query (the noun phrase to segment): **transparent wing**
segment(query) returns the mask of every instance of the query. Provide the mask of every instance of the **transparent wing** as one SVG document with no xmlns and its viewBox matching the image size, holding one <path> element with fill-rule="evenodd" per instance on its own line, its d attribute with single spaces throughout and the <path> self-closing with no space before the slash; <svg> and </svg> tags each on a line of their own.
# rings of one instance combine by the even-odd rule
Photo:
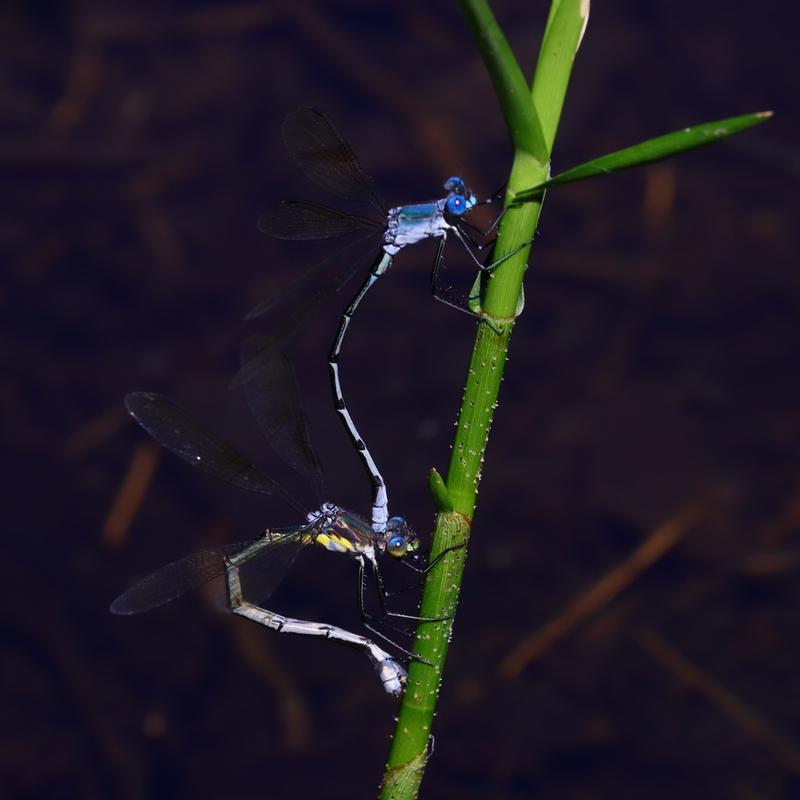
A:
<svg viewBox="0 0 800 800">
<path fill-rule="evenodd" d="M 303 299 L 302 305 L 290 312 L 288 320 L 282 327 L 280 333 L 275 336 L 262 339 L 262 344 L 257 351 L 254 347 L 251 359 L 246 363 L 242 364 L 229 385 L 230 389 L 238 388 L 254 378 L 262 368 L 263 364 L 274 357 L 275 352 L 282 352 L 293 336 L 316 311 L 326 299 L 347 284 L 360 270 L 367 256 L 363 256 L 354 260 L 331 282 L 317 291 L 310 300 Z M 246 317 L 251 319 L 264 313 L 275 304 L 275 299 L 262 304 Z M 309 276 L 304 276 L 300 280 L 304 280 Z"/>
<path fill-rule="evenodd" d="M 256 604 L 262 603 L 269 599 L 296 559 L 301 550 L 316 537 L 316 529 L 310 526 L 285 535 L 277 537 L 255 552 L 239 565 L 243 597 L 246 601 Z"/>
<path fill-rule="evenodd" d="M 293 528 L 284 533 L 272 532 L 254 541 L 233 544 L 192 554 L 167 565 L 146 576 L 114 600 L 110 607 L 112 614 L 131 615 L 145 612 L 161 606 L 202 585 L 224 574 L 228 568 L 228 559 L 250 550 L 239 566 L 256 567 L 258 574 L 254 574 L 254 584 L 261 600 L 266 599 L 282 579 L 304 545 L 313 540 L 313 530 L 309 536 L 304 529 Z"/>
<path fill-rule="evenodd" d="M 182 459 L 220 480 L 247 490 L 263 494 L 280 496 L 293 507 L 302 512 L 302 507 L 276 482 L 265 475 L 230 444 L 210 433 L 194 417 L 162 395 L 148 392 L 134 392 L 125 397 L 126 408 L 142 428 L 164 447 Z"/>
<path fill-rule="evenodd" d="M 288 297 L 302 291 L 314 282 L 323 271 L 333 262 L 342 262 L 350 260 L 352 251 L 361 248 L 363 252 L 355 254 L 353 266 L 359 266 L 366 261 L 368 256 L 372 257 L 374 249 L 370 242 L 364 240 L 371 238 L 364 231 L 357 239 L 304 271 L 288 286 L 267 298 L 252 309 L 245 317 L 246 322 L 268 313 L 277 306 L 285 304 Z M 355 271 L 348 269 L 330 279 L 331 291 L 337 291 L 354 276 Z M 303 303 L 314 302 L 304 300 Z"/>
<path fill-rule="evenodd" d="M 332 238 L 352 233 L 367 231 L 376 231 L 382 228 L 382 224 L 368 218 L 343 212 L 325 205 L 303 200 L 285 200 L 261 215 L 257 224 L 260 231 L 265 234 L 281 240 L 315 240 Z"/>
<path fill-rule="evenodd" d="M 313 108 L 302 108 L 288 114 L 283 123 L 283 137 L 286 148 L 303 172 L 319 186 L 333 195 L 344 199 L 368 202 L 385 216 L 387 212 L 377 195 L 372 179 L 363 169 L 351 147 L 325 114 Z"/>
<path fill-rule="evenodd" d="M 114 600 L 110 607 L 110 611 L 115 614 L 130 615 L 144 612 L 160 606 L 175 599 L 191 589 L 201 585 L 223 574 L 226 568 L 226 558 L 247 547 L 250 543 L 244 542 L 217 549 L 209 550 L 196 553 L 169 564 L 146 576 Z"/>
<path fill-rule="evenodd" d="M 269 349 L 271 339 L 261 336 L 252 336 L 244 341 L 240 353 L 241 363 L 245 365 L 251 362 L 256 355 L 267 350 L 272 353 L 272 357 L 262 359 L 250 380 L 245 383 L 245 391 L 249 407 L 260 429 L 270 446 L 283 461 L 315 485 L 317 500 L 321 500 L 323 488 L 322 472 L 319 460 L 311 445 L 306 418 L 303 410 L 295 373 L 292 364 L 284 353 L 274 348 Z"/>
</svg>

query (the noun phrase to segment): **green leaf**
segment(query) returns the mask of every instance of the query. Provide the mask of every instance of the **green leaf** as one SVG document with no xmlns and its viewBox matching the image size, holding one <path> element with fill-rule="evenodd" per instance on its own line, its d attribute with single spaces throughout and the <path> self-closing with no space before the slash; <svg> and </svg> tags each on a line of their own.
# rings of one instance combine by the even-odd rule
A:
<svg viewBox="0 0 800 800">
<path fill-rule="evenodd" d="M 532 100 L 540 121 L 549 160 L 573 64 L 588 22 L 590 5 L 589 0 L 555 0 L 551 6 L 536 66 L 532 90 Z"/>
<path fill-rule="evenodd" d="M 763 122 L 773 116 L 770 110 L 730 118 L 689 127 L 651 139 L 574 167 L 546 181 L 517 193 L 512 205 L 518 205 L 539 198 L 546 189 L 554 186 L 588 179 L 660 160 L 716 142 Z"/>
<path fill-rule="evenodd" d="M 432 468 L 429 474 L 429 487 L 435 504 L 438 511 L 446 513 L 451 513 L 454 509 L 454 504 L 444 481 L 436 469 Z"/>
<path fill-rule="evenodd" d="M 512 51 L 486 0 L 458 0 L 481 54 L 502 110 L 514 148 L 528 152 L 542 165 L 547 163 L 548 151 L 536 109 L 530 100 L 530 89 L 521 68 Z"/>
</svg>

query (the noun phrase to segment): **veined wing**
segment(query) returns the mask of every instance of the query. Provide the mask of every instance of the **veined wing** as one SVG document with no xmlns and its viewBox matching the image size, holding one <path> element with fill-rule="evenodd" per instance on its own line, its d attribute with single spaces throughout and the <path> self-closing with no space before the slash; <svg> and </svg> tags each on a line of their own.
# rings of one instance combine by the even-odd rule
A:
<svg viewBox="0 0 800 800">
<path fill-rule="evenodd" d="M 349 282 L 362 267 L 363 258 L 358 258 L 352 262 L 331 282 L 317 291 L 315 295 L 296 310 L 291 313 L 288 320 L 276 336 L 264 338 L 258 350 L 253 351 L 252 358 L 241 366 L 229 384 L 230 389 L 238 388 L 255 377 L 262 368 L 264 363 L 273 358 L 275 352 L 281 352 L 295 333 L 301 328 L 304 322 L 312 316 L 327 297 L 333 294 Z M 247 315 L 247 319 L 252 319 L 264 313 L 274 305 L 274 298 L 260 305 Z M 300 280 L 304 280 L 309 276 L 303 276 Z"/>
<path fill-rule="evenodd" d="M 318 501 L 322 500 L 323 481 L 320 462 L 311 445 L 306 418 L 303 410 L 295 373 L 290 361 L 282 351 L 273 349 L 271 357 L 263 359 L 251 378 L 244 385 L 248 405 L 262 433 L 271 447 L 285 463 L 314 484 Z M 262 336 L 250 336 L 243 342 L 240 353 L 241 364 L 246 365 L 267 348 L 270 340 Z"/>
<path fill-rule="evenodd" d="M 243 542 L 225 547 L 192 554 L 163 567 L 143 578 L 114 600 L 109 609 L 114 614 L 127 615 L 138 614 L 161 606 L 177 598 L 186 592 L 224 574 L 227 565 L 226 558 L 246 548 L 251 542 Z"/>
<path fill-rule="evenodd" d="M 360 236 L 341 249 L 337 249 L 334 253 L 306 269 L 290 284 L 264 300 L 248 312 L 244 320 L 249 321 L 267 313 L 277 306 L 282 305 L 287 305 L 289 296 L 302 291 L 307 286 L 313 283 L 318 277 L 332 262 L 341 261 L 360 265 L 368 256 L 372 256 L 373 250 L 371 246 L 364 250 L 365 239 L 371 239 L 368 232 L 362 231 Z M 349 269 L 328 281 L 332 286 L 331 291 L 336 291 L 354 276 L 355 271 Z M 361 252 L 351 256 L 354 248 L 362 248 Z M 303 299 L 303 303 L 310 302 Z"/>
<path fill-rule="evenodd" d="M 259 548 L 260 540 L 256 541 L 248 553 L 244 554 L 242 561 L 236 564 L 240 569 L 240 577 L 243 597 L 248 602 L 259 604 L 269 599 L 303 548 L 314 540 L 319 530 L 317 525 L 309 524 L 304 527 L 274 538 Z"/>
<path fill-rule="evenodd" d="M 283 533 L 270 533 L 253 541 L 237 543 L 192 554 L 162 567 L 143 578 L 114 600 L 110 607 L 112 614 L 131 615 L 145 612 L 161 606 L 202 585 L 224 574 L 228 568 L 229 560 L 237 555 L 246 555 L 240 564 L 248 564 L 258 558 L 259 568 L 264 574 L 259 577 L 259 599 L 267 599 L 263 592 L 270 583 L 272 592 L 293 562 L 300 550 L 309 540 L 304 537 L 304 529 L 295 529 Z"/>
<path fill-rule="evenodd" d="M 358 232 L 379 230 L 383 225 L 374 220 L 338 210 L 325 205 L 303 200 L 286 200 L 261 215 L 258 221 L 258 229 L 265 234 L 281 240 L 315 240 L 332 238 Z"/>
<path fill-rule="evenodd" d="M 283 123 L 283 137 L 286 148 L 303 172 L 319 186 L 333 195 L 344 199 L 368 202 L 385 216 L 387 211 L 378 197 L 371 177 L 361 166 L 351 147 L 324 113 L 312 108 L 302 108 L 288 114 Z"/>
<path fill-rule="evenodd" d="M 126 408 L 142 428 L 163 446 L 184 460 L 218 479 L 247 490 L 269 495 L 278 495 L 298 511 L 304 510 L 277 482 L 266 476 L 234 447 L 206 430 L 204 426 L 187 412 L 162 395 L 148 392 L 134 392 L 125 397 Z"/>
</svg>

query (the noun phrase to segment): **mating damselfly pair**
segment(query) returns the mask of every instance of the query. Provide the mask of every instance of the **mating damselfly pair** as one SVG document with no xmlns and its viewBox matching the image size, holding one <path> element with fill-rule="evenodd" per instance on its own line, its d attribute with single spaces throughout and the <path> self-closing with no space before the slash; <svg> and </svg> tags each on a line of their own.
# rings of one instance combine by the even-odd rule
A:
<svg viewBox="0 0 800 800">
<path fill-rule="evenodd" d="M 317 508 L 310 511 L 279 483 L 267 476 L 233 446 L 209 431 L 193 416 L 163 396 L 147 392 L 130 393 L 125 400 L 129 413 L 156 441 L 182 459 L 221 480 L 249 491 L 280 497 L 304 518 L 292 528 L 269 529 L 255 540 L 202 551 L 173 562 L 142 579 L 112 603 L 111 611 L 118 614 L 135 614 L 154 609 L 215 578 L 225 575 L 228 605 L 232 611 L 280 632 L 323 637 L 362 649 L 374 665 L 387 691 L 397 695 L 405 678 L 405 670 L 395 658 L 365 637 L 356 635 L 335 626 L 284 617 L 257 605 L 267 600 L 303 548 L 312 543 L 349 556 L 358 564 L 358 595 L 361 618 L 367 628 L 383 637 L 372 621 L 393 617 L 415 620 L 414 616 L 389 612 L 377 556 L 384 553 L 405 561 L 417 571 L 425 571 L 426 567 L 418 566 L 418 537 L 400 517 L 389 520 L 384 534 L 376 534 L 365 519 L 332 503 L 320 501 L 323 482 L 319 460 L 311 446 L 291 364 L 283 354 L 276 352 L 270 361 L 263 361 L 260 369 L 246 384 L 246 395 L 251 412 L 274 451 L 293 469 L 310 480 L 317 490 Z M 370 615 L 366 609 L 367 565 L 375 581 L 381 606 L 379 615 Z M 242 348 L 244 358 L 264 342 L 253 337 Z"/>
<path fill-rule="evenodd" d="M 481 204 L 457 176 L 445 181 L 446 196 L 438 200 L 388 209 L 379 200 L 369 175 L 363 170 L 349 145 L 323 113 L 305 108 L 287 116 L 283 130 L 286 147 L 304 172 L 322 188 L 341 198 L 367 202 L 382 219 L 358 216 L 308 201 L 287 201 L 258 221 L 261 231 L 283 239 L 322 239 L 352 233 L 381 235 L 368 275 L 341 318 L 328 361 L 335 406 L 370 475 L 373 488 L 371 521 L 322 499 L 322 472 L 309 440 L 291 366 L 283 352 L 289 338 L 322 299 L 355 276 L 358 264 L 349 266 L 297 312 L 278 338 L 250 337 L 242 348 L 240 369 L 231 385 L 243 386 L 252 413 L 273 450 L 292 468 L 308 478 L 317 488 L 317 507 L 312 510 L 300 503 L 277 482 L 267 477 L 233 447 L 207 430 L 188 413 L 159 394 L 139 392 L 126 397 L 127 410 L 154 439 L 184 460 L 228 483 L 263 494 L 280 496 L 305 518 L 289 529 L 269 529 L 253 541 L 211 549 L 185 557 L 147 576 L 114 601 L 110 609 L 117 614 L 135 614 L 163 605 L 202 583 L 224 575 L 229 609 L 277 631 L 321 637 L 362 649 L 374 665 L 388 693 L 399 694 L 406 676 L 401 662 L 370 640 L 335 626 L 284 617 L 259 605 L 268 599 L 301 550 L 310 543 L 351 556 L 358 567 L 358 611 L 366 628 L 408 656 L 413 656 L 374 625 L 391 617 L 417 622 L 425 618 L 389 611 L 378 556 L 386 553 L 418 572 L 427 572 L 439 559 L 424 565 L 415 533 L 402 517 L 389 517 L 387 487 L 345 404 L 337 363 L 351 318 L 369 289 L 391 266 L 394 256 L 405 246 L 430 238 L 440 239 L 430 281 L 435 298 L 473 314 L 467 302 L 458 302 L 437 282 L 447 235 L 454 234 L 481 270 L 491 270 L 519 249 L 490 264 L 480 263 L 472 249 L 481 250 L 491 238 L 468 223 L 465 215 Z M 367 570 L 375 582 L 380 608 L 377 616 L 366 611 Z M 276 305 L 272 299 L 255 308 L 247 318 L 258 318 Z M 304 282 L 319 270 L 313 268 L 302 277 Z"/>
</svg>

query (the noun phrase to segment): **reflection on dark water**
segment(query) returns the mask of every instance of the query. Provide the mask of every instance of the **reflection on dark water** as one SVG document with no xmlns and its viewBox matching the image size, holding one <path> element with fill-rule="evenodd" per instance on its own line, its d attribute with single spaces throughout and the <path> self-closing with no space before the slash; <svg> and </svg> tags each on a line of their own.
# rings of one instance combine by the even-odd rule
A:
<svg viewBox="0 0 800 800">
<path fill-rule="evenodd" d="M 291 107 L 318 104 L 336 120 L 391 204 L 438 195 L 443 178 L 460 173 L 483 196 L 505 180 L 510 151 L 487 79 L 457 12 L 450 4 L 337 2 L 285 4 L 12 4 L 2 13 L 4 81 L 0 158 L 2 283 L 4 547 L 0 565 L 2 649 L 0 783 L 3 798 L 373 797 L 384 761 L 394 713 L 362 654 L 312 641 L 288 640 L 215 610 L 214 588 L 137 619 L 113 618 L 107 604 L 139 575 L 193 550 L 252 537 L 266 525 L 292 524 L 283 507 L 218 487 L 152 448 L 125 415 L 120 399 L 134 388 L 163 392 L 194 411 L 280 479 L 238 394 L 226 392 L 244 332 L 268 333 L 268 322 L 244 328 L 241 315 L 324 254 L 324 247 L 275 243 L 258 235 L 254 221 L 272 202 L 310 190 L 280 147 L 280 120 Z M 800 720 L 797 697 L 800 381 L 800 299 L 797 278 L 796 70 L 786 69 L 794 45 L 789 3 L 772 2 L 758 15 L 733 14 L 729 4 L 627 3 L 595 8 L 565 109 L 554 169 L 693 122 L 772 107 L 776 119 L 734 141 L 670 163 L 549 194 L 527 281 L 527 309 L 518 325 L 487 458 L 467 575 L 424 790 L 428 797 L 493 798 L 680 797 L 793 798 L 800 792 Z M 394 508 L 424 531 L 433 517 L 425 480 L 430 465 L 444 470 L 473 330 L 469 319 L 431 301 L 426 286 L 434 246 L 404 252 L 354 324 L 341 361 L 348 401 L 391 486 Z M 342 300 L 338 299 L 316 317 L 293 348 L 312 424 L 336 502 L 367 510 L 370 488 L 330 406 L 324 360 Z M 275 602 L 281 611 L 358 629 L 351 563 L 321 554 L 306 554 Z M 530 72 L 545 11 L 499 0 L 493 5 Z M 500 670 L 538 630 L 537 648 L 508 681 Z M 452 281 L 470 284 L 472 271 L 454 248 L 446 259 Z M 680 528 L 687 503 L 698 518 Z"/>
</svg>

